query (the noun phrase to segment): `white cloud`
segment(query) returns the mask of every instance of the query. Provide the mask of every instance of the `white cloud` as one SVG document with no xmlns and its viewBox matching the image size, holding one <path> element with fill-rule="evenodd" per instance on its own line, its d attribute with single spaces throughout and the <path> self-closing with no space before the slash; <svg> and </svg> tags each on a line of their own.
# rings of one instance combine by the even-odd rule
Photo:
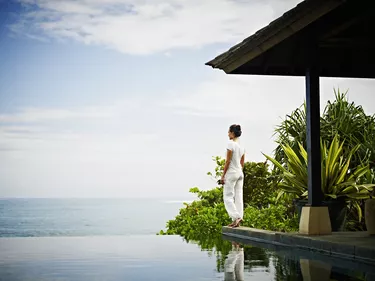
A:
<svg viewBox="0 0 375 281">
<path fill-rule="evenodd" d="M 183 97 L 167 100 L 163 105 L 171 108 L 179 113 L 203 116 L 240 118 L 244 120 L 258 120 L 265 121 L 269 120 L 274 121 L 276 116 L 283 116 L 292 109 L 301 104 L 304 98 L 304 80 L 301 78 L 269 77 L 253 76 L 238 76 L 226 75 L 220 72 L 214 79 L 200 83 L 193 93 L 186 92 Z"/>
<path fill-rule="evenodd" d="M 157 52 L 164 52 L 178 48 L 197 48 L 216 43 L 231 43 L 239 41 L 248 36 L 286 10 L 297 4 L 300 0 L 289 0 L 281 1 L 277 0 L 259 1 L 209 0 L 202 1 L 196 0 L 138 0 L 134 1 L 124 0 L 50 0 L 18 0 L 26 6 L 31 4 L 36 5 L 38 9 L 31 9 L 21 14 L 18 22 L 11 26 L 12 31 L 32 37 L 41 39 L 45 37 L 61 40 L 74 40 L 87 44 L 97 44 L 131 54 L 149 54 Z"/>
<path fill-rule="evenodd" d="M 288 114 L 297 107 L 303 104 L 305 97 L 305 81 L 304 77 L 259 76 L 241 75 L 227 75 L 222 72 L 217 72 L 213 79 L 198 84 L 194 90 L 188 89 L 177 97 L 173 93 L 170 98 L 165 100 L 161 105 L 171 109 L 180 114 L 211 117 L 223 117 L 240 118 L 247 121 L 251 120 L 265 124 L 271 122 L 278 125 L 279 117 L 283 117 Z M 339 88 L 342 93 L 348 90 L 348 98 L 358 104 L 362 105 L 369 114 L 375 113 L 375 108 L 369 105 L 368 101 L 374 99 L 372 90 L 375 86 L 375 81 L 366 79 L 321 78 L 321 110 L 324 110 L 327 100 L 334 100 L 334 90 Z"/>
<path fill-rule="evenodd" d="M 226 132 L 230 123 L 240 123 L 244 129 L 241 140 L 247 151 L 247 160 L 252 161 L 265 161 L 261 152 L 270 154 L 276 146 L 271 138 L 275 124 L 279 124 L 281 118 L 293 110 L 303 102 L 305 95 L 304 78 L 245 76 L 232 76 L 219 72 L 215 72 L 214 78 L 187 89 L 177 89 L 178 93 L 164 98 L 162 104 L 148 104 L 141 101 L 121 101 L 109 106 L 95 107 L 103 118 L 99 118 L 84 107 L 74 109 L 42 109 L 18 113 L 14 116 L 7 114 L 8 120 L 21 121 L 11 125 L 0 125 L 0 196 L 37 196 L 109 197 L 158 196 L 182 198 L 188 195 L 188 188 L 197 185 L 204 189 L 212 188 L 215 184 L 205 173 L 215 167 L 210 156 L 219 155 L 224 156 L 227 137 Z M 333 99 L 333 87 L 339 87 L 344 90 L 349 89 L 350 100 L 359 105 L 363 105 L 368 114 L 375 113 L 373 89 L 375 81 L 368 80 L 322 79 L 322 106 L 329 99 Z M 87 118 L 82 128 L 70 131 L 72 123 L 62 126 L 56 126 L 72 119 L 76 124 L 77 118 Z M 96 132 L 87 132 L 84 127 L 99 124 Z M 115 131 L 106 131 L 107 126 L 113 126 Z M 78 114 L 86 111 L 86 117 Z M 61 110 L 71 112 L 61 114 Z M 29 123 L 31 117 L 35 122 Z"/>
<path fill-rule="evenodd" d="M 108 118 L 113 116 L 112 108 L 98 107 L 86 107 L 75 110 L 73 109 L 45 108 L 26 108 L 20 109 L 17 113 L 9 114 L 0 114 L 0 122 L 10 122 L 14 123 L 17 122 L 26 123 L 56 120 L 76 119 L 95 118 Z"/>
</svg>

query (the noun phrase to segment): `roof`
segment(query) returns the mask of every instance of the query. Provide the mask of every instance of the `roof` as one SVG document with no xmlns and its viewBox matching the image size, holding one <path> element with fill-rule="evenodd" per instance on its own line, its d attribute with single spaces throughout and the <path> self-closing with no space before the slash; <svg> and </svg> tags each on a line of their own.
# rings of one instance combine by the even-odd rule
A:
<svg viewBox="0 0 375 281">
<path fill-rule="evenodd" d="M 261 29 L 254 34 L 244 40 L 240 43 L 230 48 L 227 52 L 223 53 L 205 64 L 223 70 L 227 73 L 232 73 L 239 67 L 255 58 L 293 35 L 344 3 L 347 0 L 305 0 L 292 9 L 288 11 L 265 27 Z"/>
</svg>

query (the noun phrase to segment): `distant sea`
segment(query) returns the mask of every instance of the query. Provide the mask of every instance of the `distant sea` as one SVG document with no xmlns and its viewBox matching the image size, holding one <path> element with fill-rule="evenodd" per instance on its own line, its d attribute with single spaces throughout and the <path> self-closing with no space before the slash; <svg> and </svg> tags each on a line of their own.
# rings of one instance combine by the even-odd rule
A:
<svg viewBox="0 0 375 281">
<path fill-rule="evenodd" d="M 125 235 L 142 235 L 155 234 L 165 227 L 168 220 L 172 219 L 178 214 L 179 210 L 183 205 L 184 200 L 142 199 L 109 199 L 0 199 L 0 237 L 39 237 L 62 236 L 92 236 Z M 187 203 L 192 200 L 186 200 Z"/>
</svg>

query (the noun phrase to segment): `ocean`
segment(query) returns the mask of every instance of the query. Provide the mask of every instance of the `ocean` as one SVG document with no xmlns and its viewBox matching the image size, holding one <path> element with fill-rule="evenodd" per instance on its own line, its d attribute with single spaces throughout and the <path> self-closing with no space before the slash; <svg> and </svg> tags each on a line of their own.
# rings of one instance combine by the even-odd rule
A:
<svg viewBox="0 0 375 281">
<path fill-rule="evenodd" d="M 240 280 L 278 281 L 289 280 L 341 280 L 345 281 L 370 280 L 375 276 L 375 270 L 370 272 L 351 270 L 355 266 L 348 263 L 335 260 L 319 259 L 316 255 L 298 254 L 289 249 L 280 250 L 266 244 L 223 238 L 219 233 L 212 242 L 208 236 L 202 241 L 187 241 L 178 235 L 170 236 L 156 235 L 161 229 L 165 229 L 166 222 L 176 216 L 183 205 L 183 200 L 137 199 L 0 199 L 0 281 L 95 281 L 149 281 L 153 280 L 168 281 L 208 281 L 225 280 L 229 281 Z M 318 279 L 311 279 L 310 272 L 315 272 Z M 306 269 L 306 261 L 310 262 Z"/>
<path fill-rule="evenodd" d="M 184 200 L 142 199 L 109 199 L 0 199 L 0 237 L 19 237 L 82 236 L 125 235 L 153 235 L 165 228 L 167 221 L 174 218 L 178 214 L 179 210 L 183 205 Z"/>
</svg>

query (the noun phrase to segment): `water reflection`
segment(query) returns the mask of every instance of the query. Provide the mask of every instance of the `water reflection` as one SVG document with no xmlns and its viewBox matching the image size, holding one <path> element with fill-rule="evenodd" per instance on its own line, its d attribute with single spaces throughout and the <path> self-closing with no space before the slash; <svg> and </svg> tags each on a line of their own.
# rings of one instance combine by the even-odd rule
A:
<svg viewBox="0 0 375 281">
<path fill-rule="evenodd" d="M 243 281 L 244 279 L 244 250 L 238 243 L 234 242 L 232 242 L 232 250 L 228 253 L 227 258 L 225 261 L 224 268 L 225 269 L 224 278 L 225 281 Z"/>
<path fill-rule="evenodd" d="M 251 280 L 251 276 L 256 272 L 263 271 L 262 280 L 271 280 L 282 281 L 286 280 L 295 281 L 328 281 L 332 280 L 353 281 L 374 281 L 375 273 L 375 265 L 363 263 L 326 256 L 316 253 L 262 243 L 251 242 L 250 246 L 248 241 L 236 239 L 238 241 L 227 241 L 232 243 L 232 249 L 227 255 L 225 270 L 225 280 Z M 272 279 L 264 279 L 266 276 L 266 271 Z"/>
<path fill-rule="evenodd" d="M 375 266 L 368 264 L 326 256 L 313 252 L 304 251 L 285 247 L 262 243 L 252 242 L 242 240 L 219 236 L 211 237 L 207 235 L 196 240 L 195 243 L 201 246 L 202 250 L 208 251 L 211 256 L 214 254 L 217 260 L 217 271 L 225 273 L 223 280 L 227 281 L 262 280 L 269 280 L 282 281 L 286 280 L 295 281 L 327 281 L 331 280 L 354 281 L 374 281 L 375 271 Z"/>
<path fill-rule="evenodd" d="M 183 243 L 180 236 L 143 236 L 83 237 L 18 238 L 0 239 L 0 281 L 47 280 L 59 280 L 82 281 L 102 280 L 113 281 L 123 280 L 144 281 L 152 280 L 175 281 L 241 280 L 274 281 L 313 281 L 317 280 L 364 281 L 374 281 L 375 271 L 374 266 L 323 256 L 313 252 L 305 252 L 290 248 L 261 243 L 251 242 L 235 239 L 222 239 L 221 235 L 213 237 L 206 235 L 196 240 Z"/>
</svg>

